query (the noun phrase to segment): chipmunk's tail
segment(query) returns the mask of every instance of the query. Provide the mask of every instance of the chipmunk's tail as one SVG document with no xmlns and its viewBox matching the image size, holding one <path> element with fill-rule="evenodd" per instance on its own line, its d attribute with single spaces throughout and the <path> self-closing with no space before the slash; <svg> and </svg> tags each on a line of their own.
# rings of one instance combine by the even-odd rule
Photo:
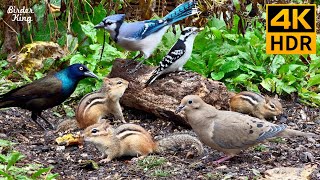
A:
<svg viewBox="0 0 320 180">
<path fill-rule="evenodd" d="M 201 142 L 195 137 L 188 134 L 176 134 L 164 138 L 158 141 L 158 147 L 156 150 L 156 152 L 160 153 L 170 149 L 187 145 L 190 145 L 195 147 L 197 151 L 197 154 L 200 155 L 203 153 L 203 146 Z"/>
<path fill-rule="evenodd" d="M 59 122 L 55 132 L 61 132 L 72 131 L 80 128 L 79 127 L 79 126 L 76 120 L 77 119 L 67 119 Z"/>
</svg>

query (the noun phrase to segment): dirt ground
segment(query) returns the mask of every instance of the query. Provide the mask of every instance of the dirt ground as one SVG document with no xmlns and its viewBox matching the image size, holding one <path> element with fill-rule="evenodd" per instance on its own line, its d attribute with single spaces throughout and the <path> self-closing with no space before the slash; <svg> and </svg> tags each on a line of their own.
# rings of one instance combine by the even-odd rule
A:
<svg viewBox="0 0 320 180">
<path fill-rule="evenodd" d="M 167 179 L 259 179 L 266 176 L 266 170 L 281 166 L 288 167 L 303 167 L 307 165 L 315 165 L 317 167 L 310 176 L 311 179 L 320 179 L 320 140 L 308 140 L 303 138 L 277 139 L 268 142 L 263 145 L 258 145 L 243 152 L 230 160 L 218 165 L 212 163 L 224 154 L 205 146 L 204 154 L 200 156 L 192 156 L 193 148 L 179 149 L 161 154 L 153 154 L 142 160 L 138 160 L 137 158 L 127 157 L 116 159 L 109 163 L 105 164 L 99 164 L 99 168 L 95 170 L 82 164 L 88 160 L 92 160 L 99 163 L 100 154 L 92 144 L 85 144 L 81 149 L 77 146 L 66 147 L 62 146 L 58 146 L 54 139 L 60 135 L 52 131 L 42 131 L 37 125 L 30 121 L 30 112 L 16 108 L 9 108 L 0 111 L 0 133 L 4 133 L 5 139 L 19 143 L 14 147 L 26 156 L 22 163 L 42 163 L 47 166 L 51 165 L 54 166 L 53 173 L 59 173 L 61 179 L 156 179 L 160 178 Z M 320 134 L 320 112 L 319 108 L 311 108 L 296 103 L 284 102 L 284 111 L 288 119 L 282 119 L 274 123 L 284 123 L 288 124 L 290 128 L 298 129 L 306 132 L 312 132 Z M 173 123 L 159 119 L 149 114 L 135 110 L 125 108 L 124 114 L 127 121 L 141 125 L 151 133 L 156 139 L 174 133 L 180 132 L 194 134 L 191 130 Z M 55 124 L 62 119 L 53 115 L 52 110 L 47 110 L 42 114 Z M 114 122 L 114 126 L 122 124 L 120 122 Z"/>
</svg>

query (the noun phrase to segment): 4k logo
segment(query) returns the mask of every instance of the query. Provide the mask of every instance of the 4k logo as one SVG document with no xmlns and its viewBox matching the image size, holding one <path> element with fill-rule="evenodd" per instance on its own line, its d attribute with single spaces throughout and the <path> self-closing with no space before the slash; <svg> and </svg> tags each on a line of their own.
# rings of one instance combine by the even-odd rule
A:
<svg viewBox="0 0 320 180">
<path fill-rule="evenodd" d="M 277 4 L 267 4 L 267 17 L 266 50 L 267 54 L 316 54 L 316 4 L 310 5 Z"/>
</svg>

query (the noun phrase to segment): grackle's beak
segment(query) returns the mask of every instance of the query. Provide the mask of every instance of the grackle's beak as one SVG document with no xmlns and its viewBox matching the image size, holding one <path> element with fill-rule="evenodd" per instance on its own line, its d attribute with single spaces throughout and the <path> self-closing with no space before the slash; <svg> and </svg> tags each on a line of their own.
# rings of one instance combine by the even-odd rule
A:
<svg viewBox="0 0 320 180">
<path fill-rule="evenodd" d="M 93 27 L 96 29 L 104 28 L 104 24 L 105 23 L 101 22 Z"/>
<path fill-rule="evenodd" d="M 84 75 L 88 77 L 97 78 L 99 77 L 92 72 L 90 71 L 86 71 L 88 72 L 84 72 Z"/>
<path fill-rule="evenodd" d="M 175 112 L 177 114 L 183 110 L 185 106 L 181 105 L 179 106 L 178 106 Z"/>
</svg>

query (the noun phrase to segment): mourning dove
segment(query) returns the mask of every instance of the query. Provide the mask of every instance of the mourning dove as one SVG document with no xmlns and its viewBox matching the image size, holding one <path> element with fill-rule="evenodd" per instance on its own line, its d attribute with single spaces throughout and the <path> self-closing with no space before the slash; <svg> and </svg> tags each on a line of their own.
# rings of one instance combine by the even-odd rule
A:
<svg viewBox="0 0 320 180">
<path fill-rule="evenodd" d="M 300 131 L 289 129 L 284 124 L 278 125 L 253 117 L 236 112 L 219 110 L 203 101 L 198 95 L 188 95 L 182 99 L 180 106 L 176 110 L 177 113 L 184 110 L 187 119 L 192 128 L 203 143 L 228 155 L 214 162 L 216 163 L 220 163 L 231 158 L 236 155 L 242 150 L 262 142 L 267 139 L 275 137 L 283 137 L 300 136 L 311 137 L 315 136 L 319 137 L 318 135 L 311 133 L 305 133 Z"/>
</svg>

